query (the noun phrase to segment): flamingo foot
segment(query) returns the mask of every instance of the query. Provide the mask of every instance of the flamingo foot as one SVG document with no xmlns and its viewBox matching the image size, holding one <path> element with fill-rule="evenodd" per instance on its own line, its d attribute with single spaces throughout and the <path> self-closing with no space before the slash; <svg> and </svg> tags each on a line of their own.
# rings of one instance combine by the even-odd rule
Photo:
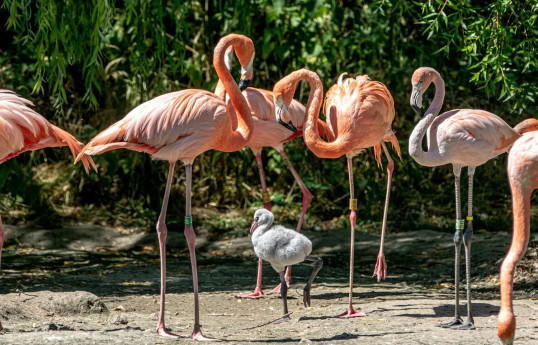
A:
<svg viewBox="0 0 538 345">
<path fill-rule="evenodd" d="M 281 284 L 278 285 L 270 291 L 266 294 L 268 295 L 275 294 L 280 294 L 281 292 Z M 289 289 L 290 287 L 290 282 L 286 282 L 288 283 L 286 284 Z"/>
<path fill-rule="evenodd" d="M 441 323 L 436 325 L 437 327 L 446 328 L 453 328 L 456 326 L 464 325 L 463 324 L 463 320 L 459 317 L 457 317 L 452 320 L 452 321 L 445 323 Z"/>
<path fill-rule="evenodd" d="M 377 276 L 377 281 L 380 282 L 380 281 L 385 279 L 387 274 L 387 265 L 386 265 L 384 253 L 380 252 L 378 256 L 373 276 Z"/>
<path fill-rule="evenodd" d="M 191 338 L 198 341 L 211 341 L 218 342 L 222 340 L 214 338 L 204 336 L 201 331 L 201 329 L 200 327 L 196 327 L 193 332 Z"/>
<path fill-rule="evenodd" d="M 465 324 L 457 325 L 450 327 L 451 329 L 460 330 L 474 330 L 476 329 L 473 322 L 471 321 L 467 321 Z"/>
<path fill-rule="evenodd" d="M 336 316 L 338 318 L 346 318 L 365 317 L 366 315 L 367 314 L 357 311 L 356 311 L 350 306 L 345 312 Z"/>
<path fill-rule="evenodd" d="M 263 297 L 262 287 L 256 287 L 256 288 L 254 291 L 254 292 L 247 294 L 239 294 L 235 296 L 236 298 L 249 299 L 258 299 Z"/>
<path fill-rule="evenodd" d="M 171 332 L 164 328 L 164 324 L 163 326 L 159 326 L 157 329 L 157 334 L 165 337 L 172 338 L 187 338 L 186 336 L 178 335 Z"/>
</svg>

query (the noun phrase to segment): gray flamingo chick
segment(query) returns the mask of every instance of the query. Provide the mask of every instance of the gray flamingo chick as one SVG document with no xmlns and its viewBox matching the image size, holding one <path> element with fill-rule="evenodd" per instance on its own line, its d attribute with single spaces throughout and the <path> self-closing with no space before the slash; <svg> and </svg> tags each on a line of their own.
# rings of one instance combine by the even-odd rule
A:
<svg viewBox="0 0 538 345">
<path fill-rule="evenodd" d="M 310 292 L 311 284 L 324 263 L 320 257 L 310 256 L 312 245 L 311 241 L 304 235 L 295 231 L 279 225 L 273 225 L 274 219 L 274 215 L 269 211 L 265 209 L 258 209 L 254 215 L 254 220 L 250 230 L 252 243 L 256 254 L 259 258 L 270 263 L 275 270 L 279 273 L 281 282 L 281 295 L 283 303 L 283 315 L 282 321 L 290 320 L 287 305 L 287 286 L 284 274 L 287 267 L 302 262 L 306 260 L 314 262 L 314 269 L 304 288 L 303 300 L 305 307 L 310 307 Z"/>
</svg>

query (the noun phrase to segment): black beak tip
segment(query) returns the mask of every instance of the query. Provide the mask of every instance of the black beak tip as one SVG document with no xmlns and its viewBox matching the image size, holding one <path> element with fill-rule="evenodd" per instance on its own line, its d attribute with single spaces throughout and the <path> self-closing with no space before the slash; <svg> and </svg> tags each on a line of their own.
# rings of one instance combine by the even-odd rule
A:
<svg viewBox="0 0 538 345">
<path fill-rule="evenodd" d="M 245 90 L 247 88 L 251 85 L 252 81 L 251 79 L 240 79 L 238 86 L 241 91 Z"/>
<path fill-rule="evenodd" d="M 278 117 L 278 122 L 283 126 L 288 129 L 294 132 L 297 132 L 297 128 L 293 125 L 291 121 L 290 121 L 287 123 L 283 121 L 279 118 Z"/>
<path fill-rule="evenodd" d="M 412 105 L 412 107 L 416 114 L 420 116 L 421 119 L 424 115 L 424 111 L 423 107 L 419 107 L 415 105 Z"/>
</svg>

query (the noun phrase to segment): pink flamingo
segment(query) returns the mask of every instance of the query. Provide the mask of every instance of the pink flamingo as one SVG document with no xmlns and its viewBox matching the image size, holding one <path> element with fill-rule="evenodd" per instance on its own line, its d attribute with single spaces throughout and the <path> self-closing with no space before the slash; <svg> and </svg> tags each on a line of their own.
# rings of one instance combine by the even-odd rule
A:
<svg viewBox="0 0 538 345">
<path fill-rule="evenodd" d="M 443 103 L 445 92 L 444 82 L 439 73 L 432 68 L 422 67 L 416 70 L 412 77 L 412 91 L 410 103 L 413 108 L 422 118 L 413 131 L 409 140 L 409 153 L 420 165 L 432 167 L 448 164 L 452 164 L 455 177 L 456 227 L 454 239 L 455 249 L 455 319 L 447 323 L 438 324 L 439 327 L 462 329 L 475 329 L 471 306 L 470 263 L 473 213 L 472 212 L 473 178 L 476 167 L 507 151 L 520 136 L 517 131 L 513 129 L 499 117 L 486 111 L 473 109 L 462 109 L 452 110 L 438 115 Z M 468 316 L 467 321 L 464 325 L 459 311 L 460 250 L 462 241 L 464 243 L 466 268 L 467 306 Z M 460 180 L 461 170 L 463 166 L 468 166 L 469 180 L 467 227 L 462 239 L 462 230 L 464 230 L 464 221 L 461 215 L 460 192 Z M 432 82 L 436 89 L 434 100 L 424 114 L 422 106 L 422 96 Z M 427 135 L 428 152 L 422 150 L 422 140 Z"/>
<path fill-rule="evenodd" d="M 242 79 L 247 78 L 254 55 L 254 45 L 250 39 L 241 35 L 231 34 L 222 38 L 215 47 L 213 63 L 217 73 L 224 85 L 234 107 L 237 111 L 238 117 L 228 111 L 225 103 L 214 94 L 207 91 L 191 89 L 165 94 L 139 105 L 122 119 L 99 134 L 89 142 L 78 157 L 100 154 L 113 149 L 121 148 L 148 153 L 155 158 L 169 161 L 169 172 L 161 212 L 156 226 L 160 247 L 161 275 L 161 299 L 157 334 L 170 337 L 180 337 L 166 330 L 164 321 L 166 270 L 166 253 L 165 246 L 167 231 L 165 220 L 171 184 L 176 162 L 180 159 L 186 166 L 186 185 L 185 234 L 187 240 L 191 261 L 194 291 L 194 328 L 191 338 L 198 340 L 215 340 L 202 335 L 199 319 L 198 282 L 195 252 L 195 234 L 193 230 L 191 212 L 191 185 L 193 160 L 200 154 L 212 149 L 228 152 L 236 151 L 244 147 L 252 136 L 252 122 L 248 105 L 224 63 L 224 55 L 228 45 L 234 47 L 242 67 Z"/>
<path fill-rule="evenodd" d="M 262 198 L 266 209 L 271 211 L 270 197 L 267 188 L 261 153 L 264 147 L 271 147 L 279 152 L 301 189 L 302 193 L 302 208 L 296 231 L 300 233 L 305 215 L 312 199 L 312 195 L 305 185 L 286 154 L 284 149 L 283 144 L 293 139 L 303 135 L 302 130 L 306 115 L 305 107 L 299 102 L 293 99 L 290 104 L 289 111 L 292 121 L 298 127 L 290 126 L 284 127 L 279 124 L 275 116 L 275 109 L 273 101 L 273 92 L 261 89 L 250 87 L 242 92 L 253 114 L 253 135 L 247 146 L 251 149 L 256 159 L 262 188 Z M 236 295 L 240 298 L 259 298 L 263 297 L 262 284 L 262 272 L 263 262 L 260 258 L 258 264 L 257 283 L 253 293 Z M 332 135 L 325 122 L 318 119 L 318 127 L 322 135 L 332 139 Z M 220 79 L 214 92 L 222 99 L 226 99 L 226 92 Z M 233 46 L 226 51 L 225 61 L 227 68 L 231 71 L 231 59 L 233 55 Z M 289 288 L 291 280 L 291 265 L 286 270 L 285 279 Z M 252 78 L 251 73 L 240 87 L 246 87 Z M 278 285 L 268 293 L 280 293 L 281 286 Z M 234 112 L 232 104 L 228 103 L 229 111 Z"/>
<path fill-rule="evenodd" d="M 74 157 L 80 152 L 84 145 L 67 132 L 51 124 L 41 115 L 29 107 L 33 106 L 32 102 L 23 98 L 11 91 L 7 90 L 0 90 L 0 164 L 24 152 L 36 150 L 49 147 L 57 147 L 68 146 Z M 87 173 L 89 172 L 90 166 L 97 170 L 93 161 L 90 157 L 85 157 L 82 162 Z M 0 215 L 0 267 L 1 265 L 1 256 L 5 235 Z M 0 330 L 2 330 L 2 326 L 0 322 Z"/>
<path fill-rule="evenodd" d="M 538 189 L 538 132 L 535 131 L 524 135 L 515 142 L 509 153 L 507 170 L 512 193 L 513 213 L 513 235 L 512 244 L 501 268 L 501 308 L 498 318 L 498 336 L 504 344 L 513 344 L 516 325 L 512 302 L 514 270 L 526 251 L 530 235 L 530 198 L 533 190 Z M 528 119 L 526 124 L 531 125 L 525 128 L 524 132 L 534 129 L 538 131 L 538 119 Z"/>
<path fill-rule="evenodd" d="M 387 169 L 388 176 L 387 189 L 382 227 L 380 249 L 374 273 L 380 280 L 386 277 L 386 267 L 383 249 L 389 201 L 393 162 L 384 143 L 385 140 L 391 142 L 400 157 L 400 151 L 398 142 L 391 128 L 391 124 L 395 115 L 393 98 L 387 88 L 380 82 L 372 81 L 366 76 L 359 76 L 355 79 L 349 78 L 342 82 L 342 74 L 337 83 L 327 93 L 325 103 L 325 112 L 327 116 L 327 122 L 335 139 L 331 142 L 326 142 L 320 137 L 317 123 L 323 95 L 323 86 L 317 74 L 306 69 L 302 69 L 292 73 L 281 80 L 275 86 L 273 91 L 276 107 L 276 115 L 279 122 L 292 126 L 293 124 L 288 108 L 295 91 L 297 83 L 302 80 L 306 80 L 311 87 L 307 108 L 308 117 L 305 125 L 304 140 L 309 149 L 317 156 L 321 158 L 337 158 L 345 154 L 347 158 L 350 186 L 351 232 L 349 304 L 346 311 L 338 317 L 347 318 L 365 316 L 365 314 L 354 310 L 352 305 L 353 291 L 354 247 L 354 232 L 356 217 L 357 201 L 354 197 L 354 192 L 352 166 L 352 157 L 360 153 L 366 148 L 374 146 L 378 164 L 381 164 L 381 149 L 382 147 L 389 162 Z"/>
</svg>

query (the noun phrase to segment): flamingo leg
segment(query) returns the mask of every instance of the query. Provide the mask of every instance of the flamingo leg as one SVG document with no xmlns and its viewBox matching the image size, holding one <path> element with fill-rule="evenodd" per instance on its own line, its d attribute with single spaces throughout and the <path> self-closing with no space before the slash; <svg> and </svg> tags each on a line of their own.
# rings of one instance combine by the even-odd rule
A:
<svg viewBox="0 0 538 345">
<path fill-rule="evenodd" d="M 346 318 L 359 317 L 367 316 L 364 313 L 354 310 L 352 305 L 353 293 L 354 264 L 355 231 L 356 213 L 356 199 L 354 199 L 353 169 L 352 164 L 352 157 L 347 157 L 347 161 L 349 177 L 350 191 L 350 207 L 351 211 L 350 216 L 351 229 L 350 252 L 350 269 L 349 279 L 350 283 L 349 290 L 349 304 L 347 310 L 343 313 L 336 317 L 342 318 Z"/>
<path fill-rule="evenodd" d="M 530 191 L 522 193 L 516 190 L 522 187 L 516 185 L 511 182 L 513 208 L 513 223 L 514 223 L 512 240 L 510 248 L 502 264 L 500 273 L 501 289 L 501 308 L 498 317 L 498 328 L 497 333 L 503 344 L 513 344 L 515 336 L 516 324 L 516 319 L 513 310 L 513 280 L 516 267 L 519 262 L 526 252 L 530 236 Z"/>
<path fill-rule="evenodd" d="M 166 239 L 167 235 L 166 216 L 167 209 L 171 185 L 174 173 L 175 162 L 171 162 L 169 168 L 166 186 L 161 211 L 156 228 L 158 236 L 160 251 L 161 284 L 160 305 L 159 317 L 158 321 L 157 332 L 160 335 L 168 337 L 177 338 L 182 336 L 170 332 L 166 329 L 164 320 L 165 314 L 165 305 L 166 283 Z"/>
<path fill-rule="evenodd" d="M 385 256 L 383 251 L 387 220 L 390 197 L 391 183 L 394 166 L 394 163 L 388 151 L 384 142 L 380 142 L 382 147 L 388 160 L 387 171 L 387 186 L 383 217 L 381 234 L 380 249 L 378 255 L 376 264 L 373 276 L 377 276 L 378 283 L 381 280 L 386 278 L 387 268 L 385 260 Z"/>
<path fill-rule="evenodd" d="M 303 197 L 302 202 L 302 208 L 301 213 L 298 224 L 296 229 L 297 233 L 301 231 L 303 221 L 307 211 L 312 199 L 312 194 L 307 188 L 287 156 L 283 148 L 278 150 L 281 155 L 286 163 L 287 167 L 291 172 L 301 189 Z M 291 285 L 291 266 L 288 266 L 285 276 L 288 287 L 292 286 Z M 268 293 L 269 294 L 278 293 L 280 290 L 280 284 Z"/>
<path fill-rule="evenodd" d="M 464 234 L 464 238 L 463 240 L 465 252 L 466 274 L 467 310 L 468 319 L 465 324 L 453 327 L 453 328 L 461 330 L 468 330 L 475 329 L 473 316 L 472 313 L 471 282 L 470 266 L 471 250 L 471 243 L 473 232 L 473 180 L 475 169 L 475 167 L 469 166 L 468 169 L 469 177 L 468 200 L 467 228 Z"/>
<path fill-rule="evenodd" d="M 447 323 L 442 323 L 437 325 L 438 327 L 449 328 L 463 324 L 459 310 L 459 293 L 460 271 L 460 264 L 462 237 L 463 221 L 461 217 L 460 184 L 461 166 L 455 165 L 454 164 L 453 169 L 455 177 L 455 189 L 456 211 L 456 228 L 454 237 L 455 251 L 455 316 L 453 320 Z"/>
<path fill-rule="evenodd" d="M 303 299 L 304 304 L 305 308 L 311 307 L 310 306 L 311 302 L 310 295 L 311 284 L 312 284 L 319 271 L 322 267 L 323 265 L 323 261 L 320 257 L 308 256 L 304 259 L 310 261 L 314 261 L 314 268 L 310 277 L 307 282 L 307 283 L 304 288 Z"/>
<path fill-rule="evenodd" d="M 283 317 L 275 321 L 274 323 L 281 323 L 290 320 L 287 303 L 287 292 L 288 288 L 285 279 L 285 272 L 283 272 L 285 271 L 279 272 L 281 282 L 280 287 L 281 285 L 281 295 L 283 306 Z"/>
<path fill-rule="evenodd" d="M 269 197 L 267 190 L 265 174 L 262 160 L 261 153 L 254 152 L 259 172 L 262 189 L 262 194 L 264 198 L 264 206 L 267 210 L 271 211 L 271 205 Z M 263 295 L 262 286 L 262 275 L 263 263 L 262 259 L 258 259 L 258 268 L 256 286 L 254 292 L 247 294 L 241 294 L 235 296 L 238 298 L 261 298 Z"/>
<path fill-rule="evenodd" d="M 199 318 L 199 298 L 198 283 L 197 266 L 195 250 L 195 243 L 196 237 L 194 232 L 192 223 L 191 202 L 192 168 L 192 164 L 185 164 L 186 174 L 186 196 L 185 219 L 185 225 L 184 234 L 186 238 L 189 250 L 192 272 L 194 296 L 194 328 L 191 336 L 194 340 L 205 341 L 219 341 L 216 339 L 207 337 L 202 334 L 201 330 L 201 326 Z"/>
</svg>

